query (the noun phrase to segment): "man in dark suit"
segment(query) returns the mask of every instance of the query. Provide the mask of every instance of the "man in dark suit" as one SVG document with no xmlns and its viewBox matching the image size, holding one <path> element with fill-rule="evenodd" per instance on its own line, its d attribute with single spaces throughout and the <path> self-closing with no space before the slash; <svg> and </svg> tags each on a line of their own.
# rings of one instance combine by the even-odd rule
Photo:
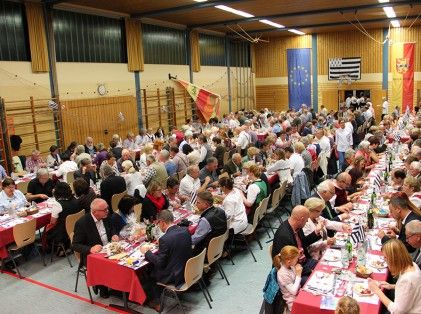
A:
<svg viewBox="0 0 421 314">
<path fill-rule="evenodd" d="M 417 220 L 413 220 L 406 224 L 405 229 L 406 240 L 408 244 L 409 244 L 414 248 L 418 250 L 413 254 L 413 260 L 421 269 L 421 221 Z"/>
<path fill-rule="evenodd" d="M 108 165 L 104 165 L 103 170 L 104 179 L 100 185 L 100 192 L 101 198 L 105 200 L 111 209 L 111 200 L 113 195 L 124 192 L 126 189 L 126 183 L 124 178 L 120 176 L 116 176 L 112 167 Z"/>
<path fill-rule="evenodd" d="M 322 182 L 317 186 L 317 192 L 311 196 L 325 200 L 326 206 L 323 210 L 322 215 L 325 219 L 336 221 L 341 221 L 349 217 L 347 211 L 349 211 L 347 207 L 344 206 L 337 209 L 333 208 L 330 202 L 331 198 L 336 194 L 334 182 L 330 180 L 326 180 Z"/>
<path fill-rule="evenodd" d="M 166 284 L 173 284 L 177 287 L 184 283 L 184 271 L 187 260 L 192 256 L 192 243 L 190 234 L 186 228 L 174 225 L 174 218 L 172 213 L 167 210 L 162 210 L 158 216 L 158 225 L 162 232 L 165 233 L 159 240 L 159 251 L 155 254 L 150 251 L 152 247 L 146 244 L 141 246 L 140 250 L 145 256 L 146 260 L 150 262 L 153 266 L 153 278 L 158 282 Z M 152 302 L 159 297 L 158 290 L 155 286 L 150 297 Z"/>
<path fill-rule="evenodd" d="M 108 217 L 109 208 L 105 200 L 97 198 L 92 201 L 90 214 L 87 214 L 80 218 L 75 224 L 74 233 L 72 244 L 73 249 L 81 254 L 81 261 L 85 266 L 87 256 L 91 253 L 97 253 L 101 251 L 103 246 L 107 244 L 111 241 L 119 241 L 119 237 L 114 230 L 112 225 Z M 108 288 L 101 286 L 97 286 L 100 290 L 100 296 L 106 298 L 108 297 Z"/>
<path fill-rule="evenodd" d="M 236 153 L 234 154 L 233 154 L 231 159 L 228 163 L 224 165 L 223 171 L 228 173 L 228 174 L 233 176 L 235 177 L 241 175 L 241 161 L 242 159 L 240 154 Z"/>
<path fill-rule="evenodd" d="M 300 252 L 299 262 L 303 267 L 302 278 L 301 283 L 304 284 L 313 270 L 317 263 L 317 261 L 311 258 L 309 253 L 307 247 L 321 238 L 320 230 L 323 228 L 323 224 L 318 224 L 315 231 L 305 237 L 302 229 L 305 225 L 310 215 L 309 211 L 305 206 L 298 205 L 292 210 L 290 218 L 281 224 L 275 234 L 273 242 L 272 257 L 280 253 L 282 248 L 288 245 L 294 246 L 298 248 Z"/>
<path fill-rule="evenodd" d="M 396 238 L 397 233 L 399 238 L 403 242 L 407 249 L 409 253 L 413 253 L 416 249 L 407 242 L 406 233 L 406 225 L 410 222 L 414 220 L 421 221 L 421 217 L 415 213 L 412 209 L 414 206 L 410 201 L 407 195 L 403 192 L 396 192 L 391 196 L 389 206 L 390 213 L 393 218 L 398 221 L 401 221 L 402 223 L 400 230 L 393 228 L 390 229 L 386 232 L 381 230 L 378 235 L 381 240 L 382 244 L 383 244 L 392 238 Z"/>
</svg>

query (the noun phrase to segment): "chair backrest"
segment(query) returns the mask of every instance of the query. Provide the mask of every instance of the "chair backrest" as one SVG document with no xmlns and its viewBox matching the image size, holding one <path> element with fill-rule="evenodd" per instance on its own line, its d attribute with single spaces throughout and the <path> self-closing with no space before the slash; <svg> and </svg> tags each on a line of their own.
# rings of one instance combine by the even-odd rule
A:
<svg viewBox="0 0 421 314">
<path fill-rule="evenodd" d="M 283 187 L 280 187 L 276 189 L 273 192 L 272 197 L 272 201 L 271 206 L 272 208 L 276 208 L 279 204 L 280 199 L 280 195 L 282 188 Z"/>
<path fill-rule="evenodd" d="M 279 197 L 279 202 L 283 199 L 286 193 L 287 183 L 288 183 L 287 181 L 283 181 L 281 187 L 280 187 L 281 189 Z"/>
<path fill-rule="evenodd" d="M 269 196 L 265 198 L 262 200 L 260 206 L 259 204 L 260 209 L 259 216 L 259 221 L 263 218 L 267 211 L 268 207 L 268 206 L 270 195 Z"/>
<path fill-rule="evenodd" d="M 178 179 L 180 182 L 182 178 L 183 179 L 187 172 L 186 170 L 181 170 L 183 171 L 178 172 Z"/>
<path fill-rule="evenodd" d="M 75 181 L 74 176 L 74 172 L 76 171 L 69 171 L 71 172 L 67 172 L 66 175 L 66 181 L 72 188 L 72 183 Z"/>
<path fill-rule="evenodd" d="M 74 255 L 77 261 L 80 263 L 81 259 L 81 254 L 79 252 L 73 251 L 74 253 Z M 73 241 L 74 232 L 71 232 L 69 235 L 70 243 L 74 242 Z"/>
<path fill-rule="evenodd" d="M 142 204 L 136 204 L 134 207 L 134 213 L 136 218 L 136 222 L 140 223 L 140 219 L 142 212 Z"/>
<path fill-rule="evenodd" d="M 113 211 L 116 212 L 118 211 L 118 205 L 120 201 L 123 197 L 123 196 L 127 195 L 127 191 L 126 191 L 112 195 L 111 206 Z"/>
<path fill-rule="evenodd" d="M 33 243 L 34 243 L 35 239 L 36 229 L 36 219 L 32 219 L 28 221 L 20 224 L 15 225 L 13 228 L 13 232 L 14 240 L 16 244 L 17 248 L 21 248 Z"/>
<path fill-rule="evenodd" d="M 269 252 L 270 259 L 272 260 L 272 255 L 273 245 L 273 241 L 269 246 L 268 248 Z"/>
<path fill-rule="evenodd" d="M 206 252 L 206 248 L 204 248 L 202 252 L 194 257 L 190 258 L 187 262 L 185 268 L 184 277 L 187 288 L 191 287 L 194 284 L 202 277 L 204 265 L 205 256 Z"/>
<path fill-rule="evenodd" d="M 225 177 L 229 177 L 229 174 L 226 172 L 224 172 L 220 175 L 219 175 L 218 179 L 221 179 Z"/>
<path fill-rule="evenodd" d="M 28 185 L 30 181 L 23 181 L 18 183 L 17 184 L 17 189 L 23 193 L 24 194 L 26 194 L 27 193 Z"/>
<path fill-rule="evenodd" d="M 69 215 L 66 218 L 65 224 L 66 232 L 70 239 L 70 235 L 73 233 L 76 221 L 80 219 L 85 214 L 85 210 L 82 210 L 77 213 Z"/>
<path fill-rule="evenodd" d="M 227 164 L 229 161 L 230 156 L 230 152 L 228 151 L 224 153 L 223 160 L 223 165 Z"/>
<path fill-rule="evenodd" d="M 222 256 L 223 251 L 225 242 L 228 236 L 229 231 L 228 229 L 225 233 L 219 236 L 212 238 L 209 243 L 207 250 L 207 256 L 208 264 L 210 265 L 212 264 Z"/>
</svg>

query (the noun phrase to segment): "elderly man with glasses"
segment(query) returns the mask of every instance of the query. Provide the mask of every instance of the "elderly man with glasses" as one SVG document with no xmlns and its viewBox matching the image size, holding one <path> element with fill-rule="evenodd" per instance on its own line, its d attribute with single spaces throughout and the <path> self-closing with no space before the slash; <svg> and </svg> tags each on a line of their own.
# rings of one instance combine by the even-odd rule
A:
<svg viewBox="0 0 421 314">
<path fill-rule="evenodd" d="M 413 260 L 421 269 L 421 221 L 417 220 L 411 220 L 406 226 L 405 230 L 406 240 L 408 244 L 412 247 L 417 249 L 417 250 L 413 255 Z"/>
<path fill-rule="evenodd" d="M 92 201 L 91 206 L 90 214 L 87 214 L 82 217 L 76 222 L 74 230 L 73 245 L 73 249 L 81 254 L 81 260 L 86 266 L 86 258 L 88 254 L 100 252 L 105 245 L 112 241 L 116 242 L 120 240 L 112 225 L 108 215 L 109 210 L 107 202 L 103 199 L 97 198 Z M 93 287 L 96 294 L 100 289 L 100 296 L 107 299 L 109 296 L 108 288 L 103 286 Z"/>
</svg>

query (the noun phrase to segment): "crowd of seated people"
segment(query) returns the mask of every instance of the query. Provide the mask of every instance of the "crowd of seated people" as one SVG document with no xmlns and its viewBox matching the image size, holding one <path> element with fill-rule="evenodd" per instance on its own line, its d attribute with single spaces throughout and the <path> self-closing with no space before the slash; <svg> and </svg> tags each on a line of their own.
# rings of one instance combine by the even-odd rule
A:
<svg viewBox="0 0 421 314">
<path fill-rule="evenodd" d="M 143 248 L 154 268 L 152 279 L 163 279 L 167 282 L 179 283 L 185 262 L 188 258 L 206 248 L 210 240 L 230 229 L 231 235 L 241 233 L 252 223 L 257 207 L 272 191 L 285 183 L 288 193 L 304 195 L 291 210 L 289 218 L 281 223 L 274 237 L 272 254 L 282 292 L 289 309 L 300 288 L 312 271 L 326 248 L 335 243 L 333 236 L 337 231 L 350 231 L 343 221 L 348 218 L 353 203 L 367 188 L 365 178 L 384 152 L 387 139 L 397 127 L 400 116 L 386 115 L 376 123 L 373 115 L 364 114 L 369 108 L 341 107 L 338 112 L 323 110 L 315 112 L 303 105 L 301 109 L 278 113 L 267 110 L 231 113 L 205 124 L 188 122 L 179 129 L 173 128 L 167 136 L 161 128 L 155 133 L 151 130 L 141 130 L 137 136 L 130 132 L 123 141 L 117 133 L 113 135 L 108 149 L 88 135 L 84 144 L 73 142 L 60 155 L 57 146 L 51 146 L 46 164 L 35 149 L 23 166 L 20 158 L 14 158 L 14 173 L 33 172 L 37 175 L 30 183 L 26 195 L 15 189 L 13 180 L 7 177 L 3 181 L 3 189 L 0 195 L 0 208 L 18 207 L 29 201 L 41 202 L 53 196 L 56 202 L 50 224 L 48 240 L 66 242 L 63 222 L 66 216 L 84 208 L 87 215 L 76 223 L 73 249 L 84 255 L 98 251 L 112 239 L 117 240 L 120 232 L 131 218 L 134 204 L 142 204 L 141 220 L 156 221 L 164 234 L 159 243 L 159 253 L 155 256 L 147 247 Z M 410 254 L 415 247 L 405 239 L 405 226 L 413 220 L 420 221 L 421 195 L 420 191 L 421 123 L 420 112 L 410 113 L 412 126 L 407 153 L 403 157 L 409 166 L 391 171 L 391 185 L 398 193 L 386 193 L 384 197 L 389 198 L 391 215 L 398 221 L 397 228 L 379 236 L 385 245 L 397 237 Z M 178 240 L 186 238 L 189 231 L 175 226 L 172 211 L 181 207 L 190 208 L 193 204 L 200 216 L 197 228 L 190 232 L 189 245 L 184 245 L 177 254 L 171 251 L 181 245 Z M 401 301 L 402 286 L 410 285 L 406 282 L 396 286 L 395 301 L 387 300 L 381 296 L 382 301 L 394 314 Z M 113 194 L 127 192 L 118 205 L 119 212 L 111 215 Z M 418 266 L 409 265 L 395 272 L 419 273 Z M 386 256 L 403 248 L 399 245 L 393 245 L 384 252 Z M 215 204 L 212 193 L 216 188 L 220 193 L 220 204 Z M 74 175 L 73 192 L 67 182 L 69 171 Z M 53 179 L 49 178 L 47 166 L 56 171 Z M 411 303 L 412 309 L 418 309 L 420 297 Z M 176 264 L 177 274 L 169 273 L 169 267 Z M 279 180 L 269 183 L 268 177 L 275 174 Z M 100 287 L 101 295 L 107 296 L 106 287 Z M 155 299 L 156 293 L 151 291 L 151 300 Z M 362 126 L 367 128 L 360 132 Z"/>
</svg>

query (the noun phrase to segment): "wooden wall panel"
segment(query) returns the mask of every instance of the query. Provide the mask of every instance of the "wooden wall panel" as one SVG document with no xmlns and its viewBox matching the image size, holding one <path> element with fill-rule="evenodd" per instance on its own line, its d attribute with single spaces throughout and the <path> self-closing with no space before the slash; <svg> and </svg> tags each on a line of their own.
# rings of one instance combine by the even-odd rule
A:
<svg viewBox="0 0 421 314">
<path fill-rule="evenodd" d="M 124 139 L 128 132 L 138 133 L 136 98 L 131 96 L 121 96 L 119 97 L 110 97 L 87 99 L 61 101 L 63 107 L 62 114 L 64 141 L 66 146 L 72 141 L 76 141 L 79 143 L 84 143 L 87 136 L 92 136 L 95 143 L 103 142 L 107 147 L 114 133 L 118 133 Z"/>
<path fill-rule="evenodd" d="M 296 36 L 276 38 L 271 38 L 269 43 L 263 43 L 255 44 L 254 47 L 256 67 L 256 77 L 272 77 L 287 76 L 287 63 L 286 50 L 294 48 L 311 48 L 311 35 L 304 35 L 302 36 Z"/>
<path fill-rule="evenodd" d="M 415 71 L 420 73 L 421 69 L 421 26 L 414 27 L 410 28 L 411 29 L 405 28 L 392 28 L 390 35 L 392 42 L 416 42 L 415 51 Z M 390 71 L 390 66 L 395 66 L 391 64 L 389 66 L 389 73 Z"/>
<path fill-rule="evenodd" d="M 382 30 L 369 30 L 369 34 L 377 41 L 373 40 L 358 31 L 328 33 L 318 34 L 317 41 L 318 63 L 318 75 L 328 75 L 328 59 L 336 57 L 362 57 L 362 64 L 361 73 L 378 73 L 382 72 Z"/>
<path fill-rule="evenodd" d="M 259 109 L 267 108 L 270 110 L 279 112 L 288 110 L 288 85 L 267 85 L 265 86 L 256 86 L 256 110 L 261 110 Z"/>
</svg>

